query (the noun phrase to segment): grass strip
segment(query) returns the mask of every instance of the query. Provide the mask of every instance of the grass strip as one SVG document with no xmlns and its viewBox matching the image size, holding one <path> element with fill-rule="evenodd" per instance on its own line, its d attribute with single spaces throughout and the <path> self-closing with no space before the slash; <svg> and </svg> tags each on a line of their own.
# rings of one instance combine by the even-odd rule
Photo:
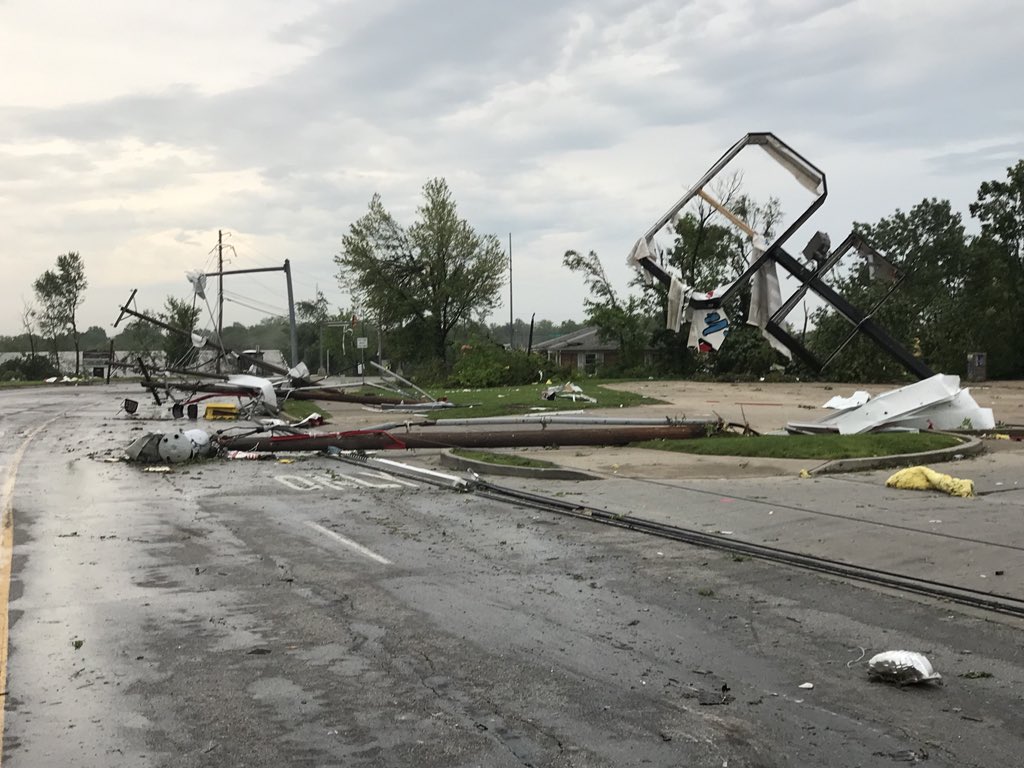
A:
<svg viewBox="0 0 1024 768">
<path fill-rule="evenodd" d="M 552 401 L 544 400 L 540 395 L 549 386 L 545 383 L 480 389 L 459 389 L 435 390 L 430 393 L 436 397 L 446 397 L 459 407 L 428 413 L 429 418 L 440 420 L 448 418 L 471 418 L 561 411 L 582 410 L 597 408 L 626 408 L 635 406 L 657 404 L 663 401 L 633 393 L 609 389 L 602 386 L 602 380 L 587 379 L 575 382 L 586 395 L 595 399 L 596 403 L 559 397 Z"/>
<path fill-rule="evenodd" d="M 497 465 L 534 468 L 552 468 L 556 466 L 554 463 L 513 454 L 499 453 L 466 449 L 456 448 L 451 450 L 452 455 L 471 460 Z"/>
<path fill-rule="evenodd" d="M 923 432 L 919 433 L 875 433 L 852 435 L 777 435 L 749 436 L 723 435 L 685 440 L 653 440 L 635 444 L 636 447 L 703 455 L 734 456 L 758 458 L 832 460 L 837 459 L 872 457 L 921 452 L 951 447 L 961 443 L 955 436 Z"/>
</svg>

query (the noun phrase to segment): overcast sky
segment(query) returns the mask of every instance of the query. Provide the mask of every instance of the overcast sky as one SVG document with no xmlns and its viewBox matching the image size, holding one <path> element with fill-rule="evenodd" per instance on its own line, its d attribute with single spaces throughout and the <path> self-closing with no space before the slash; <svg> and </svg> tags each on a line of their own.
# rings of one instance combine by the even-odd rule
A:
<svg viewBox="0 0 1024 768">
<path fill-rule="evenodd" d="M 822 210 L 793 241 L 795 251 L 819 228 L 841 241 L 854 221 L 872 221 L 931 196 L 946 197 L 965 212 L 981 181 L 1005 176 L 1005 168 L 1024 156 L 1024 4 L 1013 0 L 698 0 L 520 0 L 342 1 L 212 0 L 145 1 L 0 0 L 0 333 L 18 333 L 22 298 L 32 298 L 32 281 L 65 250 L 81 252 L 90 284 L 78 324 L 110 327 L 133 287 L 142 308 L 158 308 L 168 293 L 187 297 L 186 270 L 209 268 L 219 228 L 230 232 L 229 269 L 279 265 L 291 259 L 297 299 L 310 298 L 318 286 L 336 308 L 348 306 L 332 260 L 350 223 L 361 215 L 374 191 L 403 224 L 412 222 L 425 180 L 445 176 L 464 216 L 479 231 L 513 239 L 515 315 L 560 320 L 582 318 L 583 281 L 560 266 L 565 249 L 596 250 L 623 291 L 630 276 L 623 262 L 633 243 L 726 148 L 748 131 L 773 131 L 826 172 L 831 195 Z M 239 302 L 283 313 L 283 277 L 227 278 L 226 322 L 262 317 Z M 774 189 L 747 173 L 755 192 Z M 508 321 L 507 303 L 493 319 Z"/>
</svg>

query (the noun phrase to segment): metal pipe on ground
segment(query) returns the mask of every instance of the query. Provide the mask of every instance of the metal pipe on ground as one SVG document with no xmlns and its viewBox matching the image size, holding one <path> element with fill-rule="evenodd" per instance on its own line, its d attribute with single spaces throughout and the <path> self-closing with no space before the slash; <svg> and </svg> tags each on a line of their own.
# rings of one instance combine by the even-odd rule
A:
<svg viewBox="0 0 1024 768">
<path fill-rule="evenodd" d="M 317 451 L 333 447 L 342 450 L 384 450 L 388 449 L 536 447 L 596 445 L 619 446 L 656 439 L 690 439 L 705 436 L 710 429 L 719 429 L 719 422 L 703 422 L 683 425 L 650 427 L 572 428 L 510 430 L 440 430 L 433 428 L 426 432 L 353 431 L 349 432 L 275 436 L 263 434 L 239 437 L 222 440 L 220 445 L 231 450 L 260 451 Z"/>
</svg>

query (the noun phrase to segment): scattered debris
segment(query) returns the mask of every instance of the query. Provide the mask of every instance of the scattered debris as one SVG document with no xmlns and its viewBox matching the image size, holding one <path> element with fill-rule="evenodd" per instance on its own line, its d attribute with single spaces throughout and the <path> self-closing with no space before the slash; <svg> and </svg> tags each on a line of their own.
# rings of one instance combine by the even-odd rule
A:
<svg viewBox="0 0 1024 768">
<path fill-rule="evenodd" d="M 73 648 L 76 650 L 80 650 L 84 644 L 84 640 L 76 638 L 74 638 L 71 643 Z"/>
<path fill-rule="evenodd" d="M 870 675 L 876 678 L 901 685 L 924 683 L 930 681 L 941 681 L 941 675 L 934 670 L 930 662 L 924 655 L 917 652 L 901 650 L 883 652 L 875 655 L 868 662 L 868 671 Z"/>
<path fill-rule="evenodd" d="M 903 469 L 890 476 L 885 483 L 887 487 L 911 490 L 937 490 L 952 496 L 965 497 L 971 497 L 975 496 L 974 484 L 972 480 L 955 478 L 947 474 L 937 472 L 925 466 L 917 466 Z"/>
<path fill-rule="evenodd" d="M 275 454 L 266 452 L 234 450 L 228 450 L 225 454 L 226 458 L 233 460 L 271 460 L 276 459 Z"/>
<path fill-rule="evenodd" d="M 681 691 L 681 697 L 688 699 L 696 699 L 699 705 L 704 706 L 718 706 L 731 704 L 736 698 L 730 693 L 729 685 L 725 684 L 717 691 L 712 691 L 689 686 Z"/>
<path fill-rule="evenodd" d="M 804 683 L 799 685 L 798 687 L 802 689 L 810 690 L 814 688 L 814 684 L 810 682 L 806 682 Z"/>
<path fill-rule="evenodd" d="M 960 674 L 958 676 L 965 679 L 984 679 L 993 678 L 994 676 L 991 672 L 971 670 Z"/>
<path fill-rule="evenodd" d="M 561 398 L 570 399 L 574 402 L 581 401 L 592 403 L 597 403 L 596 399 L 585 394 L 581 388 L 570 381 L 563 385 L 556 385 L 550 386 L 543 390 L 541 394 L 541 398 L 549 401 L 553 401 L 557 398 Z"/>
<path fill-rule="evenodd" d="M 873 753 L 873 756 L 882 757 L 887 757 L 897 762 L 902 762 L 915 763 L 929 760 L 928 752 L 921 750 L 905 750 L 901 751 L 886 752 L 878 751 Z"/>
</svg>

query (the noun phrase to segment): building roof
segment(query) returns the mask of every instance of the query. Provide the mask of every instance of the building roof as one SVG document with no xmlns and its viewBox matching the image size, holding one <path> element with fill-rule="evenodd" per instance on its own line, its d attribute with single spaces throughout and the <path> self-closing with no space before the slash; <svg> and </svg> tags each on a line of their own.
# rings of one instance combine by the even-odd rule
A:
<svg viewBox="0 0 1024 768">
<path fill-rule="evenodd" d="M 605 341 L 600 339 L 598 334 L 599 330 L 596 326 L 588 326 L 578 330 L 534 345 L 532 351 L 541 352 L 557 351 L 588 352 L 618 350 L 619 346 L 616 341 Z"/>
</svg>

